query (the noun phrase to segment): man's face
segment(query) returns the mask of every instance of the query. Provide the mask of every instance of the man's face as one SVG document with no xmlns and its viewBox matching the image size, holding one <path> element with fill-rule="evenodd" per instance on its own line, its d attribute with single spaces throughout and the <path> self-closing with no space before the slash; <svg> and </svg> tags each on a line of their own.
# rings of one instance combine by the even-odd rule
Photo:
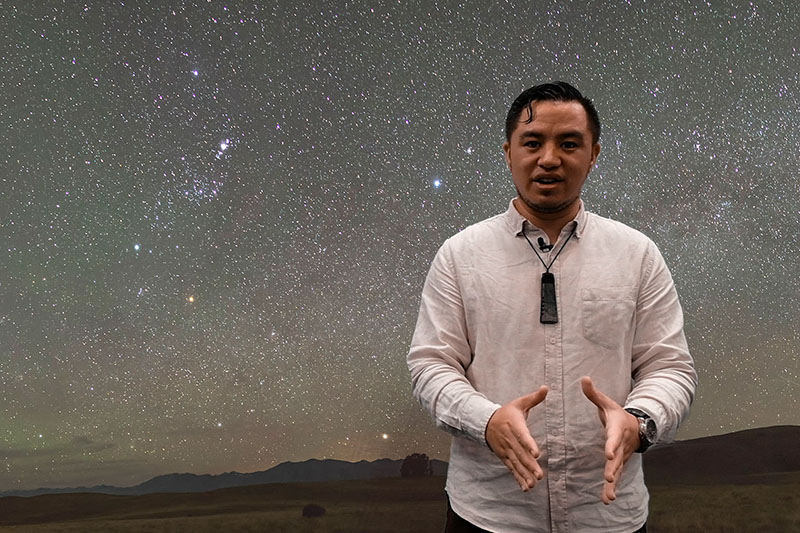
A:
<svg viewBox="0 0 800 533">
<path fill-rule="evenodd" d="M 511 172 L 513 181 L 523 205 L 518 206 L 535 218 L 551 218 L 561 215 L 575 215 L 579 207 L 578 200 L 584 183 L 599 153 L 600 145 L 593 142 L 586 112 L 579 102 L 539 101 L 532 104 L 534 120 L 526 124 L 527 113 L 524 109 L 516 128 L 511 135 L 511 140 L 503 145 L 507 163 Z"/>
</svg>

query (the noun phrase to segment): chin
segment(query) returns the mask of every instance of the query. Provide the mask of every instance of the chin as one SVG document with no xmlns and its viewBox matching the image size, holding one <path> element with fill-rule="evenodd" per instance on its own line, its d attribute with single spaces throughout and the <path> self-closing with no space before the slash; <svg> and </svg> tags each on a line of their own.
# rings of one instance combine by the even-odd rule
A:
<svg viewBox="0 0 800 533">
<path fill-rule="evenodd" d="M 532 200 L 522 198 L 527 207 L 535 212 L 547 214 L 560 212 L 570 208 L 578 199 L 568 200 L 549 199 L 539 200 L 541 199 Z"/>
</svg>

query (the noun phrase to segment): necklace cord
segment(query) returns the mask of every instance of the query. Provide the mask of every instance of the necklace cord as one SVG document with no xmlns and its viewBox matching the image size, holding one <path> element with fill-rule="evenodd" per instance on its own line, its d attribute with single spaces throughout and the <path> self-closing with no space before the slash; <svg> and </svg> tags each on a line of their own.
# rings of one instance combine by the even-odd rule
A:
<svg viewBox="0 0 800 533">
<path fill-rule="evenodd" d="M 564 242 L 552 260 L 551 260 L 549 265 L 546 264 L 540 255 L 536 250 L 534 246 L 526 234 L 524 226 L 522 232 L 522 233 L 526 240 L 537 257 L 545 268 L 547 273 L 549 273 L 550 268 L 563 250 L 567 243 L 571 239 L 575 232 L 577 225 L 572 227 L 573 228 L 569 236 Z"/>
</svg>

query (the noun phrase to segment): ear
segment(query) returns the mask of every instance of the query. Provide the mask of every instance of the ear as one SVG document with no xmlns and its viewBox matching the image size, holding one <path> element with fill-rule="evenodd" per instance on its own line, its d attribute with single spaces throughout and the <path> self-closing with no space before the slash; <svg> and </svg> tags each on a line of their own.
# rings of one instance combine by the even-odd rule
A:
<svg viewBox="0 0 800 533">
<path fill-rule="evenodd" d="M 601 147 L 599 143 L 595 143 L 592 147 L 592 153 L 589 170 L 591 170 L 591 167 L 595 165 L 596 161 L 601 149 Z"/>
<path fill-rule="evenodd" d="M 503 145 L 502 147 L 504 152 L 507 165 L 510 171 L 512 168 L 510 156 L 510 144 L 507 140 Z"/>
</svg>

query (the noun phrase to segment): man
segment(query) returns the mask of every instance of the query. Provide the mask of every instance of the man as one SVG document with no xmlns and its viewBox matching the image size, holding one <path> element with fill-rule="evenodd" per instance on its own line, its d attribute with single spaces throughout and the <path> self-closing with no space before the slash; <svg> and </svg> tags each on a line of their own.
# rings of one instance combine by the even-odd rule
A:
<svg viewBox="0 0 800 533">
<path fill-rule="evenodd" d="M 418 320 L 408 359 L 414 394 L 441 428 L 454 434 L 446 487 L 449 501 L 447 531 L 578 531 L 629 532 L 646 530 L 648 495 L 642 476 L 641 453 L 654 443 L 671 439 L 694 398 L 696 375 L 683 332 L 682 310 L 669 272 L 653 241 L 629 227 L 587 212 L 579 195 L 599 153 L 600 124 L 594 104 L 568 83 L 558 82 L 535 86 L 523 92 L 513 103 L 507 115 L 504 153 L 517 193 L 506 212 L 472 226 L 447 240 L 436 254 L 424 286 Z"/>
</svg>

